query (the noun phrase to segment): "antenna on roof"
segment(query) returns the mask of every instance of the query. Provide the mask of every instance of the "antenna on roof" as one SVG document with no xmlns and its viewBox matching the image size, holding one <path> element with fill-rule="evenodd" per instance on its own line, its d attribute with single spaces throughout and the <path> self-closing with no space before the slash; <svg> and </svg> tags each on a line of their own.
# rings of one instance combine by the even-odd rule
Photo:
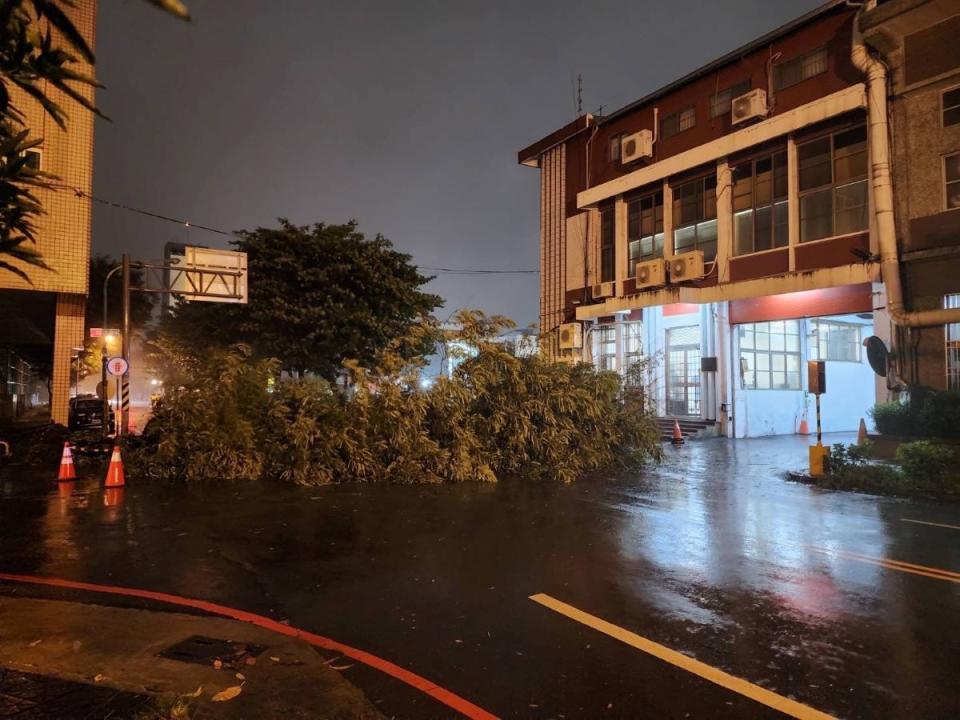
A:
<svg viewBox="0 0 960 720">
<path fill-rule="evenodd" d="M 577 117 L 580 117 L 582 114 L 582 75 L 578 73 L 577 80 Z"/>
</svg>

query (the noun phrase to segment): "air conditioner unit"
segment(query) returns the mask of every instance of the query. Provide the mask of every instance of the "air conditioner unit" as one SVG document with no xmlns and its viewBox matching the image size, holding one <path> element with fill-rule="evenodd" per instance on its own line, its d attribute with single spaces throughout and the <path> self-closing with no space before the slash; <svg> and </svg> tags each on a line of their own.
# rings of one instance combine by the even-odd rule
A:
<svg viewBox="0 0 960 720">
<path fill-rule="evenodd" d="M 756 88 L 733 99 L 732 104 L 731 118 L 734 125 L 742 123 L 752 119 L 765 117 L 768 113 L 767 94 L 765 90 L 761 88 Z"/>
<path fill-rule="evenodd" d="M 559 326 L 559 345 L 560 349 L 580 349 L 583 345 L 583 336 L 581 323 L 577 322 L 565 323 Z"/>
<path fill-rule="evenodd" d="M 640 130 L 642 131 L 623 137 L 621 141 L 621 162 L 626 164 L 640 159 L 652 157 L 653 147 L 653 138 L 651 130 Z"/>
<path fill-rule="evenodd" d="M 593 285 L 591 295 L 594 300 L 612 297 L 615 295 L 615 290 L 616 284 L 613 280 L 608 282 L 603 282 Z"/>
<path fill-rule="evenodd" d="M 703 251 L 697 250 L 693 250 L 673 257 L 670 262 L 670 276 L 671 282 L 678 282 L 699 279 L 705 275 L 704 268 L 704 256 Z"/>
<path fill-rule="evenodd" d="M 665 261 L 662 259 L 655 259 L 650 261 L 638 262 L 635 267 L 636 289 L 640 290 L 645 288 L 661 286 L 666 283 L 666 276 Z"/>
</svg>

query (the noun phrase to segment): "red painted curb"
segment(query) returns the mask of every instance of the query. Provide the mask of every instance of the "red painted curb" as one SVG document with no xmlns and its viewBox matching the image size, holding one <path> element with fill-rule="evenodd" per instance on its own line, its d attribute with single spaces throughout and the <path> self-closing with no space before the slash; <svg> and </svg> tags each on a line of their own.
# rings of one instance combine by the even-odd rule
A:
<svg viewBox="0 0 960 720">
<path fill-rule="evenodd" d="M 252 624 L 279 634 L 304 640 L 312 645 L 337 652 L 363 663 L 411 686 L 469 718 L 477 720 L 496 720 L 496 716 L 419 675 L 370 653 L 344 644 L 329 638 L 284 624 L 264 616 L 206 601 L 155 591 L 97 584 L 60 578 L 0 573 L 0 580 L 65 588 L 141 598 L 202 610 L 217 615 Z"/>
</svg>

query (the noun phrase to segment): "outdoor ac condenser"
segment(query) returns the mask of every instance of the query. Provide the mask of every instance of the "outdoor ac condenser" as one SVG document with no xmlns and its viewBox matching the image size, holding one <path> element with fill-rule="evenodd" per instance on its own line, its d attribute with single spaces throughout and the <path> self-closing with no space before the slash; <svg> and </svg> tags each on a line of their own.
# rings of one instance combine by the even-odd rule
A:
<svg viewBox="0 0 960 720">
<path fill-rule="evenodd" d="M 622 138 L 621 143 L 621 162 L 625 164 L 641 159 L 652 157 L 653 140 L 652 131 L 645 129 Z"/>
<path fill-rule="evenodd" d="M 731 118 L 732 124 L 736 125 L 752 119 L 765 117 L 768 113 L 767 94 L 765 90 L 761 88 L 756 88 L 733 99 L 732 103 Z"/>
<path fill-rule="evenodd" d="M 577 322 L 572 322 L 559 325 L 559 347 L 564 350 L 573 349 L 580 349 L 583 345 L 583 335 L 581 323 Z"/>
<path fill-rule="evenodd" d="M 671 259 L 670 264 L 670 276 L 671 282 L 680 282 L 690 280 L 701 279 L 704 275 L 704 255 L 702 250 L 695 250 L 678 255 Z"/>
<path fill-rule="evenodd" d="M 666 285 L 666 276 L 665 261 L 661 258 L 637 263 L 635 267 L 636 289 L 638 290 Z"/>
<path fill-rule="evenodd" d="M 615 281 L 610 281 L 608 282 L 602 282 L 592 286 L 591 296 L 594 300 L 613 297 L 615 293 Z"/>
</svg>

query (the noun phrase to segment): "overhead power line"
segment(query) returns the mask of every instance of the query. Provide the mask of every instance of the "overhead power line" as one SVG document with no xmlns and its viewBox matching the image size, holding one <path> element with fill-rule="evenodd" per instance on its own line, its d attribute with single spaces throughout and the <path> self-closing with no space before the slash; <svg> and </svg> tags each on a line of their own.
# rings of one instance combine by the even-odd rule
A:
<svg viewBox="0 0 960 720">
<path fill-rule="evenodd" d="M 155 219 L 174 223 L 192 229 L 196 229 L 234 238 L 238 233 L 190 222 L 186 220 L 180 219 L 95 196 L 79 188 L 59 182 L 51 183 L 54 187 L 73 191 L 78 197 L 87 198 L 102 205 L 123 210 Z M 457 275 L 529 274 L 537 274 L 540 270 L 518 269 L 458 269 L 439 267 L 430 267 L 417 265 L 419 269 L 438 273 Z"/>
</svg>

